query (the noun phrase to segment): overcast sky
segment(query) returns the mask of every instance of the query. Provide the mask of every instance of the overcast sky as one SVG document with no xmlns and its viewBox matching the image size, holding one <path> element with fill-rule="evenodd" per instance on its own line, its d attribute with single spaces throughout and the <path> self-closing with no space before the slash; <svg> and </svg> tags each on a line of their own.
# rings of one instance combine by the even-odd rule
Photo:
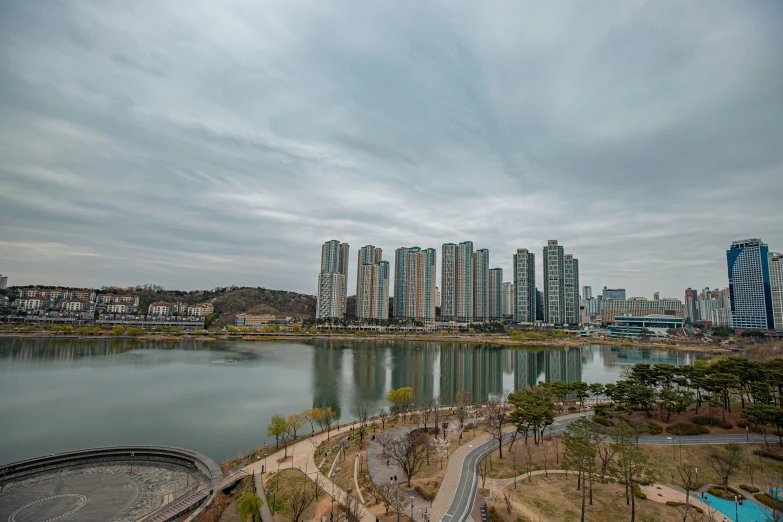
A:
<svg viewBox="0 0 783 522">
<path fill-rule="evenodd" d="M 509 282 L 512 253 L 523 246 L 535 252 L 539 279 L 542 246 L 555 238 L 580 260 L 581 285 L 626 287 L 629 295 L 682 297 L 684 287 L 727 286 L 725 251 L 732 240 L 758 236 L 779 252 L 783 246 L 783 1 L 767 1 L 454 2 L 142 1 L 63 2 L 18 0 L 0 2 L 0 270 L 13 284 L 124 285 L 151 283 L 186 289 L 237 284 L 315 293 L 321 243 L 334 238 L 351 244 L 349 292 L 354 291 L 357 248 L 368 243 L 382 247 L 389 262 L 398 246 L 436 247 L 440 269 L 441 244 L 466 240 L 490 251 L 491 265 L 502 267 Z"/>
</svg>

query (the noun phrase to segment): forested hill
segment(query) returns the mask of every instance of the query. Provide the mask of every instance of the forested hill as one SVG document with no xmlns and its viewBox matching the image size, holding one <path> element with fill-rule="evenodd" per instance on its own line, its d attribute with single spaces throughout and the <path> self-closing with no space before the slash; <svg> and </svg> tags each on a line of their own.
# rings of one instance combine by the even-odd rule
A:
<svg viewBox="0 0 783 522">
<path fill-rule="evenodd" d="M 257 287 L 224 287 L 211 290 L 196 290 L 192 291 L 168 290 L 156 285 L 144 285 L 130 288 L 103 287 L 100 292 L 125 293 L 138 295 L 140 299 L 140 310 L 146 310 L 150 303 L 157 301 L 178 302 L 183 301 L 190 304 L 205 302 L 212 302 L 216 312 L 221 315 L 221 322 L 233 322 L 233 317 L 238 313 L 267 313 L 284 316 L 313 317 L 315 313 L 316 297 L 314 296 L 281 290 L 274 290 Z"/>
</svg>

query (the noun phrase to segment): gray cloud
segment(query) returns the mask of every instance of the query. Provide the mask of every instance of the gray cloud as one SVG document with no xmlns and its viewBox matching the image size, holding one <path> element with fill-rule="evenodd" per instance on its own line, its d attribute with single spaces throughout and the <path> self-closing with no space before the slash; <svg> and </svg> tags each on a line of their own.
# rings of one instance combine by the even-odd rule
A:
<svg viewBox="0 0 783 522">
<path fill-rule="evenodd" d="M 334 238 L 349 242 L 354 250 L 365 243 L 384 247 L 389 260 L 398 246 L 440 247 L 443 242 L 469 240 L 490 249 L 492 264 L 510 271 L 512 251 L 522 246 L 539 254 L 547 239 L 556 238 L 580 259 L 582 284 L 625 286 L 631 295 L 681 295 L 683 287 L 726 285 L 725 249 L 734 238 L 759 237 L 783 251 L 783 99 L 782 35 L 783 9 L 779 3 L 760 0 L 741 5 L 725 2 L 593 2 L 582 4 L 523 2 L 492 4 L 306 2 L 134 3 L 3 2 L 0 9 L 0 271 L 14 283 L 127 284 L 150 282 L 189 288 L 244 283 L 313 293 L 321 242 Z"/>
</svg>

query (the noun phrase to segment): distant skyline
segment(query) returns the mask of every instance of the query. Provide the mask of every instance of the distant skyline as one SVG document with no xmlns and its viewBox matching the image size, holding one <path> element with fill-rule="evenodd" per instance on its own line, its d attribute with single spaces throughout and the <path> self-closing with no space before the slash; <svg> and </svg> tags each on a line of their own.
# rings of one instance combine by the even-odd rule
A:
<svg viewBox="0 0 783 522">
<path fill-rule="evenodd" d="M 783 3 L 763 1 L 552 3 L 528 2 L 476 4 L 233 1 L 187 5 L 178 2 L 86 3 L 8 1 L 0 3 L 0 271 L 12 285 L 41 284 L 80 286 L 159 284 L 168 288 L 201 289 L 234 284 L 316 293 L 321 244 L 333 238 L 351 244 L 347 294 L 355 294 L 358 249 L 370 243 L 389 253 L 404 245 L 437 249 L 438 286 L 443 243 L 469 241 L 489 251 L 490 266 L 503 268 L 505 281 L 512 281 L 512 254 L 527 247 L 539 260 L 547 240 L 555 239 L 579 260 L 580 286 L 623 288 L 631 296 L 683 297 L 684 288 L 728 287 L 726 252 L 733 240 L 760 238 L 775 252 L 783 251 L 783 60 Z M 537 287 L 541 289 L 542 267 L 536 263 Z"/>
</svg>

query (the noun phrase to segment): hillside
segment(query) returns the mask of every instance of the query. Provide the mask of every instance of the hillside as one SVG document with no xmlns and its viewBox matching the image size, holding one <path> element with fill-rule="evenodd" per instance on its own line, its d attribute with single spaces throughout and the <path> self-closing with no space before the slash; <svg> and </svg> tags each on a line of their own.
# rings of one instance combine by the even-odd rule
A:
<svg viewBox="0 0 783 522">
<path fill-rule="evenodd" d="M 166 290 L 156 285 L 145 285 L 129 288 L 103 287 L 100 292 L 129 293 L 139 296 L 141 310 L 146 310 L 150 303 L 157 301 L 181 301 L 191 304 L 195 304 L 208 301 L 213 303 L 216 312 L 220 314 L 220 323 L 233 323 L 237 313 L 267 313 L 285 316 L 292 316 L 305 318 L 315 316 L 316 297 L 282 290 L 274 290 L 257 287 L 225 287 L 212 290 L 196 290 L 192 291 Z"/>
</svg>

